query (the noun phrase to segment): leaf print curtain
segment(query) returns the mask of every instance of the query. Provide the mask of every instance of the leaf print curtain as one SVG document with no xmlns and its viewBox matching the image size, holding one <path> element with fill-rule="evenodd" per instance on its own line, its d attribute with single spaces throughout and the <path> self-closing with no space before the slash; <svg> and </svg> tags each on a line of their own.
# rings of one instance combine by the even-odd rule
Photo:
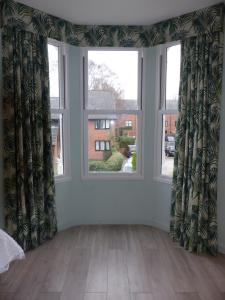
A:
<svg viewBox="0 0 225 300">
<path fill-rule="evenodd" d="M 68 21 L 51 15 L 18 2 L 11 0 L 0 0 L 0 14 L 2 11 L 2 26 L 15 27 L 40 35 L 76 46 L 85 47 L 149 47 L 194 36 L 198 36 L 204 33 L 213 34 L 214 32 L 223 31 L 224 15 L 224 3 L 221 3 L 195 11 L 151 25 L 140 26 L 112 25 L 87 25 L 75 24 Z"/>
<path fill-rule="evenodd" d="M 173 238 L 190 251 L 204 252 L 209 251 L 214 255 L 217 251 L 217 180 L 219 137 L 219 125 L 220 103 L 222 80 L 223 40 L 223 34 L 219 32 L 212 36 L 204 35 L 197 37 L 192 37 L 182 41 L 182 52 L 181 75 L 179 106 L 179 116 L 177 126 L 176 149 L 172 190 L 171 221 L 170 231 Z"/>
<path fill-rule="evenodd" d="M 54 194 L 54 179 L 51 146 L 51 127 L 50 108 L 48 68 L 47 39 L 32 33 L 5 27 L 2 34 L 3 52 L 3 102 L 4 124 L 4 178 L 5 200 L 5 212 L 6 228 L 9 234 L 14 237 L 19 244 L 26 250 L 36 247 L 46 240 L 53 237 L 56 232 L 56 218 Z"/>
</svg>

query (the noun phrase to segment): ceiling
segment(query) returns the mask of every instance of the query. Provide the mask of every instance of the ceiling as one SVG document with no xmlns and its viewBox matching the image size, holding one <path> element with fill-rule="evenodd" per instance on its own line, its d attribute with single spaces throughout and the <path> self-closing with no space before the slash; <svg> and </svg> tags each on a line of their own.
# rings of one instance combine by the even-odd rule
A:
<svg viewBox="0 0 225 300">
<path fill-rule="evenodd" d="M 99 24 L 104 25 L 148 25 L 177 16 L 221 2 L 220 0 L 53 0 L 21 0 L 17 1 L 20 2 L 48 13 L 65 19 L 74 23 L 80 24 L 95 25 Z"/>
</svg>

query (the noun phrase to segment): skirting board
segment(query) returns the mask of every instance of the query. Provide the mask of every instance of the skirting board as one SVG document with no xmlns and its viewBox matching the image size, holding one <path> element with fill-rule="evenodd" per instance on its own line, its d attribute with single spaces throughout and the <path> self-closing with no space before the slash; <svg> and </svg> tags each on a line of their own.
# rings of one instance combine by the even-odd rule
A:
<svg viewBox="0 0 225 300">
<path fill-rule="evenodd" d="M 225 254 L 225 246 L 224 245 L 220 245 L 219 243 L 219 252 Z"/>
</svg>

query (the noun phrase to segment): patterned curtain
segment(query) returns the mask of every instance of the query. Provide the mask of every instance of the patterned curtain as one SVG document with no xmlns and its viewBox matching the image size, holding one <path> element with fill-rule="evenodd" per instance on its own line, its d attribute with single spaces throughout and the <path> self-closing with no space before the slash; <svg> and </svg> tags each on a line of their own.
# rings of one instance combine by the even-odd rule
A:
<svg viewBox="0 0 225 300">
<path fill-rule="evenodd" d="M 3 101 L 4 123 L 4 177 L 5 199 L 5 212 L 6 228 L 9 234 L 14 237 L 19 244 L 26 250 L 36 247 L 46 240 L 53 237 L 57 230 L 54 194 L 54 178 L 51 145 L 51 129 L 50 108 L 49 85 L 48 66 L 47 39 L 32 33 L 4 27 L 2 36 L 3 52 Z"/>
<path fill-rule="evenodd" d="M 0 26 L 14 27 L 63 42 L 77 46 L 84 47 L 149 47 L 173 41 L 183 40 L 189 37 L 205 34 L 212 34 L 215 32 L 223 31 L 224 19 L 224 3 L 220 3 L 216 5 L 198 10 L 190 13 L 151 25 L 142 26 L 110 25 L 81 25 L 72 23 L 60 18 L 51 15 L 18 2 L 11 0 L 0 0 L 0 15 L 2 11 L 2 19 L 0 16 Z"/>
<path fill-rule="evenodd" d="M 173 238 L 190 251 L 204 252 L 208 251 L 215 255 L 217 251 L 217 172 L 218 166 L 220 102 L 222 82 L 223 52 L 223 33 L 214 33 L 213 38 L 209 35 L 203 35 L 199 37 L 192 37 L 182 41 L 181 85 L 180 86 L 179 109 L 179 116 L 177 126 L 176 149 L 172 190 L 171 223 L 170 231 Z"/>
</svg>

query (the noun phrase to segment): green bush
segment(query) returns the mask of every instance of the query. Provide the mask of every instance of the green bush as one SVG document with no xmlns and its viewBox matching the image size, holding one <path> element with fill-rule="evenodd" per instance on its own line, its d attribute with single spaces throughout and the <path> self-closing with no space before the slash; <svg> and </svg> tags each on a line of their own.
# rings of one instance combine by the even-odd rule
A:
<svg viewBox="0 0 225 300">
<path fill-rule="evenodd" d="M 102 161 L 96 161 L 92 160 L 94 161 L 89 161 L 89 171 L 104 171 L 108 170 L 106 168 L 106 162 Z"/>
<path fill-rule="evenodd" d="M 108 171 L 120 171 L 123 163 L 123 155 L 121 153 L 117 152 L 116 152 L 107 160 L 106 164 L 107 164 Z"/>
<path fill-rule="evenodd" d="M 112 156 L 112 151 L 110 150 L 105 151 L 107 150 L 105 150 L 103 154 L 103 158 L 105 162 L 106 161 Z"/>
<path fill-rule="evenodd" d="M 126 136 L 119 136 L 117 139 L 117 140 L 119 144 L 119 148 L 127 148 L 129 144 L 130 145 L 134 145 L 135 143 L 135 138 Z"/>
<path fill-rule="evenodd" d="M 132 170 L 135 171 L 136 171 L 136 160 L 137 156 L 136 152 L 133 152 L 132 157 Z"/>
<path fill-rule="evenodd" d="M 111 156 L 106 162 L 104 161 L 89 161 L 89 171 L 120 171 L 123 163 L 123 156 L 121 153 L 117 152 L 116 152 L 111 155 Z"/>
</svg>

